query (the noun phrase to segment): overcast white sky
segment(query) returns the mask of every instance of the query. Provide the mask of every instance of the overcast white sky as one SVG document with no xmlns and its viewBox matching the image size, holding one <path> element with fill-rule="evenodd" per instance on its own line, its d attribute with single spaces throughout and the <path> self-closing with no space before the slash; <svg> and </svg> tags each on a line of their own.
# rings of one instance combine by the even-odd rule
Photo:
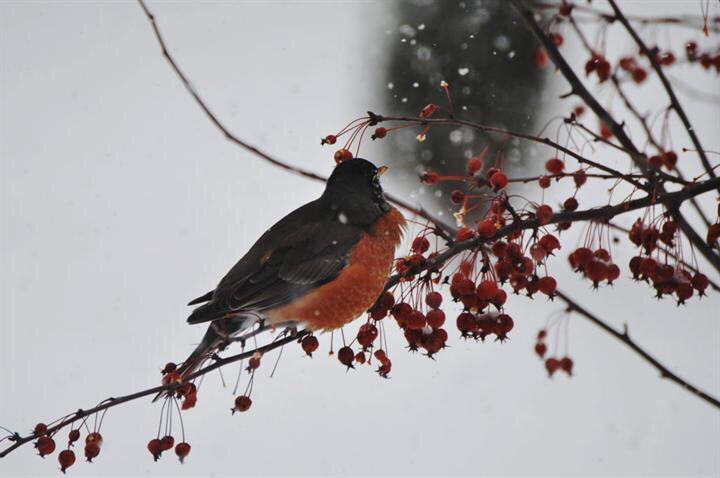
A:
<svg viewBox="0 0 720 478">
<path fill-rule="evenodd" d="M 185 323 L 187 300 L 209 290 L 267 227 L 298 205 L 319 196 L 322 185 L 285 174 L 223 140 L 191 100 L 162 57 L 146 20 L 135 2 L 1 2 L 0 7 L 0 395 L 0 424 L 25 433 L 36 423 L 104 399 L 153 386 L 165 361 L 183 358 L 204 331 Z M 222 389 L 218 375 L 207 376 L 196 408 L 185 414 L 185 430 L 194 449 L 183 467 L 171 455 L 154 464 L 144 445 L 155 435 L 160 406 L 143 401 L 113 409 L 105 418 L 103 452 L 94 465 L 79 463 L 68 472 L 74 475 L 291 476 L 377 475 L 598 476 L 720 476 L 720 412 L 667 381 L 620 344 L 580 318 L 570 318 L 569 352 L 576 362 L 576 377 L 548 380 L 532 350 L 535 335 L 558 305 L 512 297 L 508 308 L 517 325 L 506 344 L 460 342 L 451 331 L 451 347 L 433 361 L 406 353 L 396 327 L 389 327 L 392 380 L 381 380 L 367 367 L 348 373 L 323 352 L 308 360 L 297 347 L 287 347 L 275 378 L 268 378 L 270 367 L 260 369 L 251 412 L 231 417 L 232 391 Z M 385 2 L 150 2 L 170 47 L 196 87 L 230 128 L 243 138 L 292 163 L 327 174 L 331 169 L 330 151 L 318 148 L 318 138 L 368 110 L 382 110 L 373 76 L 384 65 L 367 52 L 378 50 L 374 35 L 392 24 Z M 720 393 L 720 326 L 717 294 L 679 309 L 669 301 L 657 302 L 646 287 L 622 278 L 615 288 L 594 293 L 566 269 L 566 249 L 551 265 L 562 285 L 614 326 L 629 323 L 632 337 L 681 375 L 718 397 Z M 718 102 L 683 100 L 707 149 L 720 150 Z M 56 457 L 40 460 L 29 446 L 0 461 L 0 476 L 57 474 Z M 698 1 L 623 1 L 632 12 L 699 13 Z M 680 67 L 677 73 L 698 89 L 720 94 L 719 77 Z M 675 45 L 697 36 L 692 30 L 673 29 Z M 616 261 L 624 268 L 632 251 L 616 248 Z M 364 155 L 382 164 L 381 148 L 369 146 Z M 583 192 L 588 202 L 604 193 L 603 187 Z M 672 134 L 678 146 L 688 144 L 680 131 Z M 612 46 L 626 42 L 620 35 L 608 38 Z M 646 99 L 646 107 L 663 100 L 657 96 Z"/>
</svg>

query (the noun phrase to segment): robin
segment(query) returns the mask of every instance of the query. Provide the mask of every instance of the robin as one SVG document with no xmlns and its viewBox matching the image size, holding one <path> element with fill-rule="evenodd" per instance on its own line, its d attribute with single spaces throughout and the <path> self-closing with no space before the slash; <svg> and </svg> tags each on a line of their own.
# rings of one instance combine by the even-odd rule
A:
<svg viewBox="0 0 720 478">
<path fill-rule="evenodd" d="M 187 376 L 233 337 L 263 319 L 273 326 L 300 326 L 313 331 L 324 331 L 336 329 L 352 321 L 371 307 L 382 292 L 393 263 L 395 250 L 401 240 L 406 224 L 403 215 L 386 201 L 379 179 L 387 167 L 377 167 L 367 160 L 356 158 L 341 163 L 335 167 L 321 196 L 290 213 L 266 231 L 222 279 L 214 290 L 192 301 L 188 305 L 198 305 L 187 319 L 190 324 L 211 323 L 201 342 L 179 369 L 180 376 Z"/>
</svg>

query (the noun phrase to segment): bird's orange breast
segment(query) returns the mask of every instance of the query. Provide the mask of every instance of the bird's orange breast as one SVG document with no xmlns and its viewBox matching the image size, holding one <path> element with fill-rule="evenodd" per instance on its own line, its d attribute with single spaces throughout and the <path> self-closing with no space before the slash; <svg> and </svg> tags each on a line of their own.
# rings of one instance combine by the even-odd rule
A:
<svg viewBox="0 0 720 478">
<path fill-rule="evenodd" d="M 396 248 L 400 243 L 406 223 L 401 213 L 394 208 L 379 219 L 357 244 L 351 253 L 348 264 L 336 278 L 297 300 L 280 308 L 266 312 L 272 324 L 293 321 L 303 323 L 309 330 L 330 330 L 338 328 L 352 321 L 372 306 L 381 293 L 391 270 Z"/>
</svg>

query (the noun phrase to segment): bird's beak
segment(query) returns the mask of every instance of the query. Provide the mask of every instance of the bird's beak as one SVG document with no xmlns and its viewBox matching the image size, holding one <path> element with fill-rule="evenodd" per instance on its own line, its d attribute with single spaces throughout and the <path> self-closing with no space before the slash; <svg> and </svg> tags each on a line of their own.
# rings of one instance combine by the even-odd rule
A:
<svg viewBox="0 0 720 478">
<path fill-rule="evenodd" d="M 389 169 L 387 166 L 380 166 L 378 169 L 378 175 L 381 176 Z"/>
</svg>

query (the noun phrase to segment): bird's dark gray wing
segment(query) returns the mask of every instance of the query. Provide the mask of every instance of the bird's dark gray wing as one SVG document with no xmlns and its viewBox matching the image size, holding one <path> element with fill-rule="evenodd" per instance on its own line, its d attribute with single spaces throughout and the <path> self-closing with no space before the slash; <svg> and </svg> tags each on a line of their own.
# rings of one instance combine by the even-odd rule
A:
<svg viewBox="0 0 720 478">
<path fill-rule="evenodd" d="M 363 235 L 362 228 L 341 222 L 332 214 L 308 214 L 306 209 L 320 206 L 311 202 L 287 216 L 263 235 L 250 250 L 225 276 L 214 291 L 196 300 L 208 299 L 207 303 L 195 309 L 188 319 L 191 324 L 221 319 L 229 314 L 244 312 L 259 312 L 284 305 L 335 278 L 346 265 L 350 254 Z M 301 221 L 306 218 L 320 216 L 320 220 L 307 223 Z"/>
</svg>

